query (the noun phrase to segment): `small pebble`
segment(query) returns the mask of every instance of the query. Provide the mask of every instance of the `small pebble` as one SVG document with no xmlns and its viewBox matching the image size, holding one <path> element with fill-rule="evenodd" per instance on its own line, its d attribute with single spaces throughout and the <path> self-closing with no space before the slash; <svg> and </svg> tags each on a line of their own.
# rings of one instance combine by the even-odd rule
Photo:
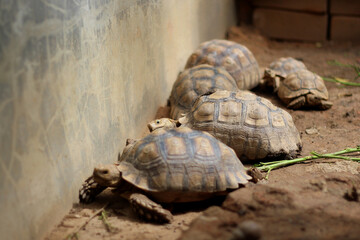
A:
<svg viewBox="0 0 360 240">
<path fill-rule="evenodd" d="M 262 232 L 262 228 L 259 224 L 255 222 L 250 220 L 246 220 L 238 225 L 234 230 L 232 233 L 232 237 L 229 239 L 234 240 L 258 240 L 261 238 Z"/>
<path fill-rule="evenodd" d="M 262 231 L 262 227 L 257 222 L 249 220 L 248 220 L 239 224 L 239 228 L 241 229 L 245 236 L 247 240 L 257 240 L 261 238 Z"/>
<path fill-rule="evenodd" d="M 305 130 L 306 134 L 311 135 L 318 134 L 318 130 L 316 128 L 312 127 L 313 128 L 309 128 Z"/>
</svg>

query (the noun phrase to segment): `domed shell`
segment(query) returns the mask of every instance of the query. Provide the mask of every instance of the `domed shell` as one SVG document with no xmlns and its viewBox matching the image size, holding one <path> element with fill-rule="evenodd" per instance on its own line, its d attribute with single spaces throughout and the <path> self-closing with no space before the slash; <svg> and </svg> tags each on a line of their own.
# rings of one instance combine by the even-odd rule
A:
<svg viewBox="0 0 360 240">
<path fill-rule="evenodd" d="M 174 84 L 169 98 L 171 107 L 170 117 L 174 119 L 178 119 L 184 113 L 188 112 L 193 104 L 197 97 L 210 91 L 221 90 L 230 90 L 234 91 L 238 89 L 235 81 L 231 75 L 222 67 L 215 67 L 207 64 L 203 64 L 185 70 L 178 75 L 177 79 Z"/>
<path fill-rule="evenodd" d="M 209 193 L 225 191 L 228 189 L 237 189 L 239 185 L 247 183 L 251 177 L 246 174 L 244 167 L 233 150 L 210 135 L 206 133 L 184 127 L 173 129 L 162 129 L 156 130 L 134 144 L 124 157 L 121 157 L 120 162 L 118 167 L 122 174 L 123 179 L 141 189 L 151 192 L 186 192 Z"/>
<path fill-rule="evenodd" d="M 248 159 L 248 160 L 269 158 L 291 158 L 296 156 L 301 149 L 301 141 L 299 133 L 295 126 L 290 114 L 274 105 L 268 100 L 247 91 L 229 92 L 231 91 L 216 91 L 215 93 L 199 97 L 188 114 L 184 118 L 179 120 L 184 123 L 184 125 L 197 130 L 206 131 L 229 146 L 234 149 L 238 156 L 243 160 Z"/>
<path fill-rule="evenodd" d="M 300 70 L 287 76 L 280 85 L 278 92 L 279 97 L 283 102 L 287 104 L 293 99 L 303 95 L 312 94 L 316 95 L 316 97 L 320 99 L 327 100 L 329 96 L 327 89 L 323 80 L 320 76 L 308 70 L 304 69 L 305 70 Z"/>
<path fill-rule="evenodd" d="M 276 71 L 276 73 L 284 77 L 285 77 L 290 74 L 303 69 L 307 69 L 303 62 L 302 62 L 291 57 L 288 57 L 284 58 L 284 57 L 275 61 L 270 64 L 269 68 L 275 71 Z"/>
<path fill-rule="evenodd" d="M 235 80 L 239 89 L 251 89 L 257 86 L 261 80 L 261 76 L 258 64 L 255 58 L 249 49 L 242 45 L 231 41 L 225 40 L 220 40 L 217 39 L 205 42 L 200 45 L 198 49 L 191 55 L 187 61 L 185 68 L 189 68 L 201 64 L 207 64 L 215 66 L 221 66 L 225 68 Z"/>
</svg>

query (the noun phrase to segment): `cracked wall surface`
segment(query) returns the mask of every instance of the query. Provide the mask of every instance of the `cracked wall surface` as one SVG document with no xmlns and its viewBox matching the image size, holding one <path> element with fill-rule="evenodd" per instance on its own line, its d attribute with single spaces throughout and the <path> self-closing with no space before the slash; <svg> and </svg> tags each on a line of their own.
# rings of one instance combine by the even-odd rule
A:
<svg viewBox="0 0 360 240">
<path fill-rule="evenodd" d="M 78 190 L 83 180 L 91 173 L 91 169 L 99 162 L 107 163 L 116 161 L 118 152 L 122 150 L 126 138 L 137 138 L 144 132 L 147 122 L 153 118 L 158 107 L 165 104 L 178 72 L 182 70 L 187 58 L 200 42 L 214 38 L 223 38 L 227 27 L 234 24 L 233 0 L 201 0 L 105 0 L 99 1 L 81 0 L 0 0 L 0 187 L 0 239 L 39 239 L 57 223 L 77 199 Z"/>
</svg>

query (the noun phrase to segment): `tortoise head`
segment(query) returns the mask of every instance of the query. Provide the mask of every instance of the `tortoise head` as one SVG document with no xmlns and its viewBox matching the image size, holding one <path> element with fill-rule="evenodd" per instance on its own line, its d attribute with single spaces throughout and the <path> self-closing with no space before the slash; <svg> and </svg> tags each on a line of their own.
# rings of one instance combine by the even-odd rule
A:
<svg viewBox="0 0 360 240">
<path fill-rule="evenodd" d="M 109 164 L 107 165 L 101 165 L 97 167 L 95 167 L 93 173 L 94 181 L 100 185 L 110 187 L 115 187 L 119 185 L 121 181 L 121 174 L 116 164 Z"/>
<path fill-rule="evenodd" d="M 176 120 L 175 120 L 168 118 L 161 118 L 152 121 L 147 125 L 149 129 L 150 132 L 152 132 L 156 130 L 157 129 L 162 129 L 160 128 L 166 129 L 170 129 L 175 128 L 179 126 L 179 122 Z"/>
</svg>

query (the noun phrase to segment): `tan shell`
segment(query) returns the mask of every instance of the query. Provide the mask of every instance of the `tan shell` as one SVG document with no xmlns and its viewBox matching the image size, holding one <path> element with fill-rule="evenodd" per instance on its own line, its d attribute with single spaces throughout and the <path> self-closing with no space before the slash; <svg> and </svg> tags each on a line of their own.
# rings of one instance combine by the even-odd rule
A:
<svg viewBox="0 0 360 240">
<path fill-rule="evenodd" d="M 207 64 L 202 64 L 185 70 L 178 76 L 173 86 L 171 94 L 169 99 L 171 107 L 170 118 L 177 119 L 190 110 L 192 105 L 198 96 L 210 91 L 219 90 L 232 90 L 234 91 L 238 89 L 235 81 L 231 75 L 222 67 L 214 67 Z"/>
<path fill-rule="evenodd" d="M 286 104 L 288 104 L 295 99 L 302 96 L 313 95 L 319 101 L 313 102 L 308 101 L 308 96 L 304 106 L 309 106 L 309 107 L 317 105 L 322 105 L 323 101 L 320 100 L 327 100 L 329 96 L 327 89 L 323 80 L 321 77 L 314 73 L 305 69 L 306 70 L 300 70 L 294 73 L 288 75 L 281 83 L 278 91 L 278 95 L 281 100 Z"/>
<path fill-rule="evenodd" d="M 226 91 L 218 91 L 212 94 L 199 97 L 192 109 L 185 117 L 179 120 L 186 126 L 199 130 L 208 132 L 235 150 L 238 156 L 242 159 L 248 159 L 248 160 L 280 157 L 285 158 L 291 158 L 297 155 L 301 149 L 301 141 L 299 133 L 295 126 L 290 114 L 274 105 L 266 99 L 258 96 L 247 91 L 232 92 Z"/>
<path fill-rule="evenodd" d="M 210 41 L 204 42 L 200 45 L 198 49 L 190 56 L 186 64 L 185 68 L 189 68 L 201 64 L 209 64 L 215 66 L 221 66 L 225 68 L 235 80 L 239 89 L 251 89 L 257 86 L 260 82 L 261 76 L 258 64 L 252 53 L 251 53 L 249 49 L 242 45 L 231 41 L 225 40 L 219 40 L 215 39 Z"/>
<path fill-rule="evenodd" d="M 196 195 L 213 193 L 226 191 L 228 189 L 236 189 L 241 185 L 247 183 L 251 177 L 247 175 L 244 167 L 233 150 L 213 137 L 209 134 L 185 127 L 173 129 L 158 129 L 137 142 L 122 156 L 118 167 L 122 174 L 123 179 L 135 186 L 148 192 L 158 193 L 158 196 L 163 196 L 162 200 L 175 201 L 195 200 Z M 169 200 L 174 192 L 178 198 Z"/>
<path fill-rule="evenodd" d="M 275 61 L 270 64 L 269 68 L 273 70 L 278 74 L 284 77 L 285 77 L 290 74 L 303 69 L 307 69 L 303 62 L 302 62 L 291 57 L 284 57 Z"/>
</svg>

